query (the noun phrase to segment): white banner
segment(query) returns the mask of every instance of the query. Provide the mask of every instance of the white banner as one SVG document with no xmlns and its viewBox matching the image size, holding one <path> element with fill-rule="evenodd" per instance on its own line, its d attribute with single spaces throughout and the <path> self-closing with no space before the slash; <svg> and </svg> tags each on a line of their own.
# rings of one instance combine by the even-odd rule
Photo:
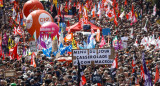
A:
<svg viewBox="0 0 160 86">
<path fill-rule="evenodd" d="M 72 55 L 73 59 L 72 57 L 73 63 L 73 65 L 77 65 L 78 61 L 77 62 L 77 57 L 79 60 L 81 65 L 91 65 L 91 61 L 94 61 L 94 64 L 99 65 L 108 64 L 112 64 L 113 63 L 113 59 L 109 59 L 109 57 L 114 56 L 114 54 L 111 54 L 111 50 L 113 49 L 83 49 L 77 50 L 79 49 L 73 49 L 72 51 Z"/>
</svg>

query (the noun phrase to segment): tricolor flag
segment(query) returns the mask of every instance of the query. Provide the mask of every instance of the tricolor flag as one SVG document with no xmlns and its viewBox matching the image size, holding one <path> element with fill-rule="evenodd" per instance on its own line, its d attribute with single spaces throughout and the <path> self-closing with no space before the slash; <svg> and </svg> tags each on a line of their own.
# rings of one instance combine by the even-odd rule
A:
<svg viewBox="0 0 160 86">
<path fill-rule="evenodd" d="M 113 39 L 112 46 L 113 44 L 113 48 L 114 47 L 118 46 L 118 39 L 116 35 Z"/>
<path fill-rule="evenodd" d="M 110 74 L 111 72 L 111 77 L 114 81 L 114 79 L 116 75 L 116 71 L 118 68 L 118 53 L 115 59 L 112 64 Z"/>
<path fill-rule="evenodd" d="M 79 85 L 77 86 L 84 86 L 86 83 L 86 79 L 83 73 L 82 67 L 80 63 L 78 58 L 77 57 L 78 65 L 78 83 Z"/>
</svg>

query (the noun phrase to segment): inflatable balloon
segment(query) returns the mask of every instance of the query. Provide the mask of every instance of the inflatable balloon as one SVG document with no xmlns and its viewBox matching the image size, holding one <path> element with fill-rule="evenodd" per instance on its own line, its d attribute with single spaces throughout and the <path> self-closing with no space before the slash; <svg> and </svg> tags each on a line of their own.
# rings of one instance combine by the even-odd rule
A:
<svg viewBox="0 0 160 86">
<path fill-rule="evenodd" d="M 38 38 L 40 34 L 40 29 L 41 25 L 42 25 L 47 22 L 53 22 L 53 18 L 52 17 L 47 11 L 43 10 L 36 10 L 32 12 L 31 12 L 26 19 L 26 27 L 28 30 L 28 31 L 31 35 L 32 37 L 34 33 L 36 30 L 36 38 Z"/>
<path fill-rule="evenodd" d="M 44 10 L 43 4 L 39 1 L 37 0 L 30 0 L 26 2 L 23 7 L 23 12 L 26 18 L 31 12 L 33 12 L 35 10 L 41 10 L 39 9 Z"/>
<path fill-rule="evenodd" d="M 59 28 L 57 24 L 52 22 L 47 22 L 43 24 L 40 29 L 40 35 L 45 35 L 49 36 L 50 35 L 52 39 L 55 35 L 57 35 L 59 31 Z"/>
</svg>

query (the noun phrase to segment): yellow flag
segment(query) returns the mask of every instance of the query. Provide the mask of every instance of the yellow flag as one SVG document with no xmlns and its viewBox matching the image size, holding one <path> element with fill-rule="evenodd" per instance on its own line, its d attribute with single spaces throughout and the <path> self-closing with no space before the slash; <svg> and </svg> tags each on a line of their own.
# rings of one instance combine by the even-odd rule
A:
<svg viewBox="0 0 160 86">
<path fill-rule="evenodd" d="M 8 48 L 11 49 L 11 39 L 9 37 L 8 42 Z"/>
<path fill-rule="evenodd" d="M 135 12 L 136 19 L 138 17 L 137 12 Z"/>
<path fill-rule="evenodd" d="M 53 5 L 54 3 L 57 8 L 57 0 L 53 0 Z"/>
<path fill-rule="evenodd" d="M 12 49 L 15 45 L 15 44 L 14 40 L 12 40 L 11 47 Z"/>
<path fill-rule="evenodd" d="M 72 49 L 77 49 L 76 41 L 75 41 L 73 37 L 72 44 Z"/>
</svg>

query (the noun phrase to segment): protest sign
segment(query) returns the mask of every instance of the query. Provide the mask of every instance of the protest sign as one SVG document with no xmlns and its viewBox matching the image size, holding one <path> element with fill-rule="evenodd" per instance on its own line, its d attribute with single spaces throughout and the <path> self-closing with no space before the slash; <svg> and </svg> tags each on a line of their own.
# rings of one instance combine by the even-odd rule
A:
<svg viewBox="0 0 160 86">
<path fill-rule="evenodd" d="M 110 32 L 110 28 L 106 28 L 102 29 L 102 34 L 105 35 L 110 35 L 111 33 Z"/>
<path fill-rule="evenodd" d="M 101 48 L 103 49 L 73 49 L 72 52 L 72 57 L 73 65 L 77 65 L 77 57 L 79 60 L 81 65 L 91 65 L 91 61 L 94 61 L 95 66 L 96 65 L 100 65 L 111 64 L 113 63 L 114 55 L 114 49 L 109 49 L 111 48 L 105 49 Z"/>
<path fill-rule="evenodd" d="M 11 77 L 15 77 L 15 72 L 16 74 L 15 70 L 10 70 L 6 71 L 4 75 L 6 77 L 4 78 Z"/>
<path fill-rule="evenodd" d="M 32 52 L 37 52 L 37 48 L 36 43 L 35 41 L 30 41 L 29 44 L 31 53 Z"/>
</svg>

